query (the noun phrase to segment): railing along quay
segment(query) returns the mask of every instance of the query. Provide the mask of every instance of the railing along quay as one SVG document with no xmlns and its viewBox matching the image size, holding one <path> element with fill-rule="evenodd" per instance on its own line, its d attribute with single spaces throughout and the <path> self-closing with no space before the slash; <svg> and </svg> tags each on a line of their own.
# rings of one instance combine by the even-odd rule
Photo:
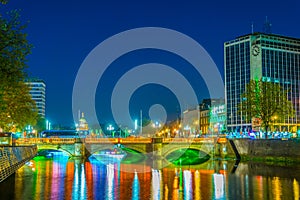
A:
<svg viewBox="0 0 300 200">
<path fill-rule="evenodd" d="M 36 154 L 37 153 L 37 149 L 36 145 L 32 146 L 0 146 L 0 182 L 1 182 L 12 174 L 21 167 L 28 161 L 33 158 Z"/>
</svg>

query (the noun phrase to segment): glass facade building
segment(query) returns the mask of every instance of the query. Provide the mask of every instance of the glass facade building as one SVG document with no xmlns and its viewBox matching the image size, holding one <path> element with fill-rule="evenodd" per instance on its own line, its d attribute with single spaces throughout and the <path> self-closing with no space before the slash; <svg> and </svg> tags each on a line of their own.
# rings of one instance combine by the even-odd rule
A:
<svg viewBox="0 0 300 200">
<path fill-rule="evenodd" d="M 292 101 L 296 114 L 295 116 L 286 116 L 283 121 L 273 122 L 283 131 L 292 131 L 294 132 L 300 129 L 300 110 L 299 106 L 300 96 L 300 39 L 294 38 L 271 34 L 258 33 L 251 34 L 239 37 L 234 40 L 226 42 L 224 44 L 225 86 L 225 103 L 227 106 L 227 126 L 230 131 L 243 131 L 251 129 L 251 121 L 246 121 L 238 111 L 237 106 L 241 100 L 241 95 L 245 90 L 246 84 L 251 80 L 263 79 L 261 80 L 280 83 L 284 90 L 288 90 L 288 97 L 290 101 Z"/>
<path fill-rule="evenodd" d="M 32 80 L 28 80 L 25 82 L 30 88 L 30 93 L 32 97 L 32 98 L 35 102 L 38 110 L 38 113 L 40 116 L 45 118 L 45 106 L 46 102 L 45 98 L 46 86 L 45 82 L 43 80 L 35 79 L 30 79 Z"/>
</svg>

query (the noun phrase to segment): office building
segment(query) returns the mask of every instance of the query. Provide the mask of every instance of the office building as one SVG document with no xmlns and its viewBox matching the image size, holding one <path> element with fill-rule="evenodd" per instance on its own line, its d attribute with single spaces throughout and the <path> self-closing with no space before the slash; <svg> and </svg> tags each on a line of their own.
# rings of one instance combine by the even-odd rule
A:
<svg viewBox="0 0 300 200">
<path fill-rule="evenodd" d="M 46 85 L 44 81 L 39 79 L 29 79 L 25 82 L 30 88 L 30 93 L 32 97 L 33 100 L 35 101 L 37 109 L 38 109 L 38 113 L 40 116 L 45 118 L 45 107 L 46 101 L 45 99 Z"/>
<path fill-rule="evenodd" d="M 300 89 L 300 39 L 277 35 L 261 33 L 254 33 L 239 37 L 233 40 L 224 43 L 225 86 L 225 103 L 227 107 L 227 127 L 229 131 L 248 131 L 252 129 L 252 121 L 246 121 L 238 111 L 237 106 L 241 100 L 241 95 L 245 90 L 245 86 L 251 80 L 260 80 L 280 83 L 284 90 L 288 90 L 288 98 L 292 103 L 296 112 L 296 116 L 285 116 L 285 119 L 280 122 L 272 122 L 276 125 L 276 123 L 281 131 L 290 131 L 294 132 L 300 129 L 300 107 L 299 109 Z"/>
</svg>

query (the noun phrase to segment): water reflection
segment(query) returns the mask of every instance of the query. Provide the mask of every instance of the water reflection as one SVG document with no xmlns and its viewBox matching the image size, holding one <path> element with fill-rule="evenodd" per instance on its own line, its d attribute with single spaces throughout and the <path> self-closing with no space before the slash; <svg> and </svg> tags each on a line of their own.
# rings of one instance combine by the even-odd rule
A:
<svg viewBox="0 0 300 200">
<path fill-rule="evenodd" d="M 107 180 L 106 178 L 107 183 L 106 192 L 108 199 L 114 199 L 114 193 L 113 189 L 114 183 L 114 166 L 113 164 L 109 164 L 106 166 L 107 176 Z"/>
<path fill-rule="evenodd" d="M 300 166 L 285 167 L 250 163 L 242 163 L 236 168 L 235 173 L 231 173 L 234 163 L 222 161 L 209 161 L 200 165 L 192 166 L 172 166 L 159 170 L 155 169 L 149 170 L 149 166 L 143 164 L 123 164 L 119 162 L 112 162 L 105 165 L 97 159 L 92 159 L 85 161 L 74 159 L 62 156 L 57 156 L 50 159 L 42 157 L 37 157 L 17 172 L 14 180 L 10 179 L 0 184 L 1 189 L 5 183 L 5 190 L 13 191 L 13 198 L 16 199 L 130 199 L 184 199 L 188 200 L 193 199 L 197 200 L 204 199 L 280 199 L 299 199 L 299 186 Z M 8 194 L 6 191 L 0 190 L 0 199 L 8 199 Z M 128 173 L 128 168 L 137 170 L 133 173 Z M 139 173 L 142 169 L 146 169 L 147 173 Z M 6 188 L 11 185 L 9 189 Z"/>
<path fill-rule="evenodd" d="M 162 181 L 161 177 L 160 170 L 156 170 L 152 169 L 152 195 L 154 200 L 158 200 L 161 199 L 161 179 Z"/>
<path fill-rule="evenodd" d="M 213 174 L 214 186 L 214 195 L 216 199 L 220 199 L 224 198 L 224 175 L 220 174 Z"/>
<path fill-rule="evenodd" d="M 139 199 L 140 186 L 138 177 L 137 172 L 134 172 L 134 177 L 132 185 L 132 199 L 134 200 Z"/>
<path fill-rule="evenodd" d="M 192 175 L 191 171 L 187 170 L 184 170 L 184 199 L 188 200 L 193 199 L 193 193 L 192 184 L 193 186 L 192 179 Z"/>
<path fill-rule="evenodd" d="M 194 194 L 195 200 L 199 200 L 201 199 L 200 192 L 200 174 L 198 170 L 196 170 L 194 174 L 194 178 L 195 182 L 194 187 L 195 188 L 194 191 L 195 191 Z"/>
</svg>

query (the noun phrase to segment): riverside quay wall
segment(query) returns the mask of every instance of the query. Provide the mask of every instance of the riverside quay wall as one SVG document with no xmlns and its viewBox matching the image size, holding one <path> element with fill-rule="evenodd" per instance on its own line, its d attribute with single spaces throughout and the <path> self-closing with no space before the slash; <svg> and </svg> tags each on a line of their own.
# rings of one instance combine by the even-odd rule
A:
<svg viewBox="0 0 300 200">
<path fill-rule="evenodd" d="M 300 162 L 300 139 L 299 138 L 295 139 L 284 140 L 274 139 L 228 139 L 228 145 L 229 149 L 228 154 L 229 157 L 234 157 L 234 155 L 237 159 L 240 155 L 240 160 L 245 160 L 277 162 Z"/>
<path fill-rule="evenodd" d="M 36 145 L 32 146 L 0 146 L 0 182 L 1 182 L 7 178 L 17 170 L 22 167 L 25 163 L 34 157 L 37 153 L 37 149 Z"/>
</svg>

